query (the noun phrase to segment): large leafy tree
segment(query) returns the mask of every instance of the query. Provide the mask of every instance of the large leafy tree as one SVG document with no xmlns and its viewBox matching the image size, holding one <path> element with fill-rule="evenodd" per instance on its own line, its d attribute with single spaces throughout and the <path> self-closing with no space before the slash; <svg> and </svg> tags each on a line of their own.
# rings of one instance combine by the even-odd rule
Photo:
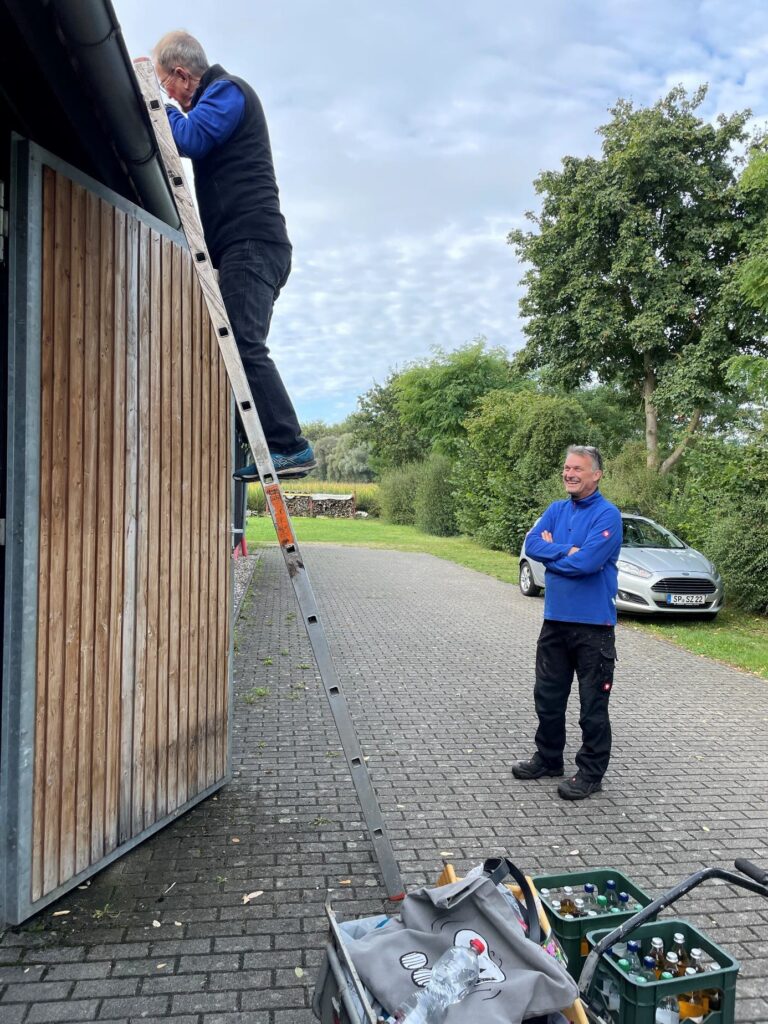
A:
<svg viewBox="0 0 768 1024">
<path fill-rule="evenodd" d="M 520 377 L 513 372 L 505 351 L 499 348 L 487 348 L 484 339 L 479 339 L 449 353 L 437 348 L 430 358 L 411 364 L 391 374 L 384 385 L 376 384 L 358 400 L 360 410 L 355 415 L 355 434 L 370 445 L 373 463 L 379 471 L 426 458 L 432 450 L 453 457 L 466 433 L 464 422 L 482 396 L 491 391 L 520 383 Z"/>
<path fill-rule="evenodd" d="M 574 388 L 591 379 L 617 385 L 643 404 L 647 466 L 664 474 L 676 464 L 699 429 L 732 388 L 722 369 L 727 359 L 742 352 L 765 352 L 766 313 L 745 300 L 736 280 L 737 265 L 747 252 L 751 229 L 766 203 L 765 194 L 746 194 L 738 188 L 738 161 L 733 152 L 749 142 L 748 110 L 719 118 L 711 125 L 696 113 L 707 93 L 704 86 L 690 96 L 679 87 L 650 108 L 637 108 L 621 99 L 612 110 L 612 120 L 598 130 L 603 138 L 601 158 L 564 158 L 561 170 L 542 173 L 534 184 L 542 200 L 541 213 L 528 215 L 537 230 L 512 232 L 508 239 L 530 268 L 524 278 L 527 289 L 521 303 L 528 341 L 520 359 L 524 368 L 537 367 L 558 386 Z M 660 419 L 671 441 L 667 450 L 660 450 Z"/>
</svg>

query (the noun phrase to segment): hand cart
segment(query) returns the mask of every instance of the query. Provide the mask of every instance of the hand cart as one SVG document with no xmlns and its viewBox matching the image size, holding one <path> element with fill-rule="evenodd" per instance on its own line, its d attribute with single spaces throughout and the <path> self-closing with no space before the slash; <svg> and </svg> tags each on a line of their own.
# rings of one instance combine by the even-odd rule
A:
<svg viewBox="0 0 768 1024">
<path fill-rule="evenodd" d="M 718 879 L 768 898 L 768 872 L 743 859 L 737 859 L 734 866 L 739 873 L 714 867 L 703 869 L 686 878 L 612 931 L 599 931 L 600 937 L 586 959 L 578 981 L 580 997 L 573 1005 L 562 1009 L 562 1018 L 575 1024 L 615 1024 L 616 1018 L 609 1011 L 595 984 L 599 965 L 604 953 L 653 919 L 657 914 L 707 880 Z M 340 925 L 328 897 L 325 908 L 329 923 L 329 933 L 326 949 L 326 957 L 316 983 L 312 1009 L 320 1024 L 380 1024 L 380 1019 L 372 1007 L 369 996 L 356 971 L 346 948 L 343 931 L 349 924 Z M 457 876 L 451 865 L 447 865 L 436 883 L 440 885 L 455 881 Z M 720 1016 L 724 1022 L 733 1017 Z"/>
</svg>

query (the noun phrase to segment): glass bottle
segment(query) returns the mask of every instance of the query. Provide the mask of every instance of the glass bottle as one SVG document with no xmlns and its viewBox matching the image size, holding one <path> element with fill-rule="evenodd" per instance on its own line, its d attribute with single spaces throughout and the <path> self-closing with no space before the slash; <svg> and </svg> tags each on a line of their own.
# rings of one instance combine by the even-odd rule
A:
<svg viewBox="0 0 768 1024">
<path fill-rule="evenodd" d="M 539 896 L 541 900 L 545 903 L 549 904 L 552 897 L 552 891 L 548 888 L 544 887 L 539 890 Z"/>
<path fill-rule="evenodd" d="M 681 968 L 680 975 L 689 965 L 690 960 L 688 952 L 685 945 L 685 937 L 683 933 L 678 932 L 673 934 L 673 940 L 672 949 L 676 954 Z"/>
<path fill-rule="evenodd" d="M 612 879 L 607 879 L 605 883 L 605 894 L 607 901 L 609 907 L 618 905 L 617 882 Z"/>
<path fill-rule="evenodd" d="M 628 893 L 624 892 L 618 892 L 618 903 L 619 909 L 623 912 L 629 911 L 629 902 L 630 898 Z"/>
<path fill-rule="evenodd" d="M 652 937 L 650 954 L 655 958 L 657 978 L 665 968 L 665 952 L 662 938 L 658 937 Z"/>
<path fill-rule="evenodd" d="M 596 907 L 598 914 L 602 914 L 607 913 L 608 908 L 607 903 L 607 897 L 601 894 L 596 897 Z"/>
<path fill-rule="evenodd" d="M 711 988 L 706 990 L 706 994 L 708 1001 L 710 1011 L 719 1011 L 722 1006 L 722 992 L 720 988 Z M 721 967 L 719 963 L 713 961 L 708 964 L 708 972 L 720 971 Z"/>
<path fill-rule="evenodd" d="M 554 911 L 559 914 L 561 913 L 561 900 L 552 898 L 550 902 L 550 908 Z"/>
<path fill-rule="evenodd" d="M 676 977 L 681 975 L 683 972 L 680 968 L 679 962 L 676 953 L 671 950 L 666 953 L 664 963 L 664 970 L 668 971 Z"/>
<path fill-rule="evenodd" d="M 595 909 L 596 905 L 596 888 L 594 884 L 588 881 L 584 886 L 583 900 L 586 910 Z"/>
<path fill-rule="evenodd" d="M 681 1017 L 690 1020 L 694 1024 L 701 1024 L 708 1011 L 708 1002 L 702 989 L 693 989 L 689 992 L 681 993 L 679 1000 L 679 1012 Z M 685 970 L 685 977 L 690 979 L 693 985 L 698 977 L 696 969 L 688 966 Z"/>
<path fill-rule="evenodd" d="M 561 900 L 561 913 L 575 915 L 575 908 L 573 887 L 569 886 L 564 886 L 562 891 Z"/>
<path fill-rule="evenodd" d="M 656 1024 L 679 1024 L 679 1005 L 677 995 L 669 994 L 661 997 L 657 1005 L 654 1019 Z M 667 972 L 663 972 L 660 980 L 671 980 L 672 976 Z"/>
<path fill-rule="evenodd" d="M 690 950 L 690 966 L 695 967 L 697 973 L 706 973 L 706 967 L 704 963 L 704 956 L 703 951 L 699 948 L 695 947 Z"/>
<path fill-rule="evenodd" d="M 586 916 L 586 912 L 584 900 L 578 897 L 577 896 L 574 900 L 575 911 L 574 916 L 578 917 L 582 917 Z"/>
</svg>

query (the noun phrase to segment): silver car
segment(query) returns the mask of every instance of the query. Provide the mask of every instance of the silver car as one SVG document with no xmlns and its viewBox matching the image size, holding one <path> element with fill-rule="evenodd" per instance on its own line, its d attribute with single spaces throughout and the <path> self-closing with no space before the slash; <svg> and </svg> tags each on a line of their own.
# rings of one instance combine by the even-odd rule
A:
<svg viewBox="0 0 768 1024">
<path fill-rule="evenodd" d="M 714 619 L 723 606 L 724 594 L 722 579 L 713 564 L 701 553 L 686 544 L 672 533 L 651 519 L 623 512 L 623 541 L 618 562 L 618 591 L 616 606 L 619 611 L 643 614 L 657 613 L 698 616 Z M 531 597 L 538 595 L 544 587 L 545 569 L 541 563 L 527 557 L 523 544 L 519 565 L 519 585 L 523 595 Z"/>
</svg>

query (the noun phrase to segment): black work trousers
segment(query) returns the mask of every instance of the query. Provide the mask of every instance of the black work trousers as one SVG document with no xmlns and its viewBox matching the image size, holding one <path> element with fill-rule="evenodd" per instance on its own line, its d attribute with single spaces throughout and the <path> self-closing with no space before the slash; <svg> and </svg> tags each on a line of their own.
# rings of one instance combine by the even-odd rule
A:
<svg viewBox="0 0 768 1024">
<path fill-rule="evenodd" d="M 608 707 L 612 688 L 616 656 L 614 627 L 545 620 L 538 640 L 536 657 L 535 706 L 539 721 L 535 739 L 538 752 L 543 761 L 554 768 L 562 766 L 566 737 L 566 709 L 575 672 L 579 682 L 580 716 L 582 743 L 575 759 L 582 776 L 590 782 L 602 779 L 609 762 L 611 747 L 611 730 Z"/>
<path fill-rule="evenodd" d="M 274 304 L 291 271 L 291 245 L 246 239 L 228 246 L 218 258 L 219 285 L 270 452 L 288 455 L 301 451 L 306 446 L 293 405 L 266 344 Z"/>
</svg>

